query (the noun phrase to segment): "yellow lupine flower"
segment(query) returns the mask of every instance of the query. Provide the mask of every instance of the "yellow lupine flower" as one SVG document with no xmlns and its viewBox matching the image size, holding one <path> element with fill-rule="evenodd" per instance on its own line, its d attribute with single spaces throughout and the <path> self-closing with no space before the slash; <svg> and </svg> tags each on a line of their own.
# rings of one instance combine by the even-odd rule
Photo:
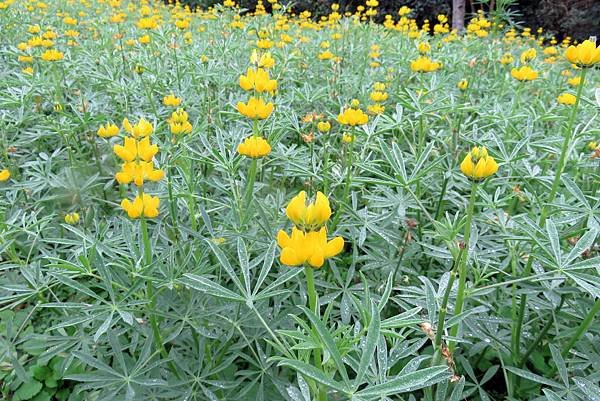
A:
<svg viewBox="0 0 600 401">
<path fill-rule="evenodd" d="M 343 238 L 338 236 L 328 242 L 325 226 L 318 231 L 311 231 L 306 233 L 294 227 L 290 237 L 286 232 L 282 230 L 278 232 L 277 239 L 278 244 L 282 249 L 280 260 L 282 264 L 290 266 L 300 266 L 306 263 L 313 267 L 318 268 L 322 267 L 326 259 L 331 258 L 337 255 L 343 250 L 344 244 Z"/>
<path fill-rule="evenodd" d="M 314 230 L 324 225 L 329 219 L 332 213 L 328 199 L 322 192 L 318 191 L 314 201 L 307 204 L 306 191 L 302 191 L 292 199 L 286 208 L 286 216 L 298 227 L 309 230 Z"/>
<path fill-rule="evenodd" d="M 465 157 L 460 165 L 460 168 L 463 174 L 468 177 L 474 179 L 481 179 L 486 178 L 494 174 L 498 171 L 498 165 L 493 157 L 489 156 L 486 147 L 474 147 Z"/>
<path fill-rule="evenodd" d="M 181 104 L 182 100 L 182 99 L 177 97 L 173 94 L 171 92 L 171 94 L 164 97 L 163 100 L 163 104 L 166 106 L 173 107 L 177 107 Z"/>
<path fill-rule="evenodd" d="M 187 134 L 191 133 L 193 128 L 191 124 L 188 120 L 188 113 L 182 109 L 179 109 L 171 114 L 171 118 L 168 121 L 170 128 L 171 133 L 176 135 L 181 134 Z"/>
<path fill-rule="evenodd" d="M 347 144 L 354 142 L 355 138 L 355 136 L 350 134 L 344 133 L 342 137 L 342 141 Z"/>
<path fill-rule="evenodd" d="M 381 114 L 383 114 L 385 110 L 385 106 L 382 105 L 378 103 L 375 103 L 375 104 L 367 106 L 367 110 L 372 114 L 376 115 Z"/>
<path fill-rule="evenodd" d="M 0 182 L 4 182 L 8 180 L 9 179 L 11 175 L 9 170 L 7 169 L 3 169 L 1 170 L 0 171 Z"/>
<path fill-rule="evenodd" d="M 600 63 L 600 47 L 596 47 L 596 43 L 590 40 L 586 40 L 576 46 L 569 46 L 565 52 L 565 58 L 570 62 L 580 67 L 590 67 L 597 63 Z"/>
<path fill-rule="evenodd" d="M 126 117 L 123 121 L 123 126 L 125 130 L 135 138 L 138 138 L 148 136 L 153 132 L 153 128 L 152 124 L 148 122 L 145 118 L 141 118 L 136 124 L 132 126 L 128 119 Z"/>
<path fill-rule="evenodd" d="M 321 121 L 317 123 L 317 129 L 322 133 L 326 133 L 330 131 L 331 127 L 331 123 L 327 121 Z"/>
<path fill-rule="evenodd" d="M 134 182 L 139 188 L 143 185 L 145 180 L 154 181 L 160 181 L 164 176 L 164 172 L 160 169 L 154 169 L 154 164 L 151 162 L 138 161 L 140 162 L 127 162 L 122 164 L 122 170 L 116 173 L 115 177 L 119 184 L 127 184 Z"/>
<path fill-rule="evenodd" d="M 45 51 L 44 51 L 41 56 L 42 60 L 51 62 L 58 61 L 62 60 L 64 58 L 64 54 L 61 52 L 55 49 L 50 49 Z"/>
<path fill-rule="evenodd" d="M 97 132 L 97 135 L 104 138 L 107 138 L 115 136 L 119 133 L 119 127 L 114 124 L 110 123 L 105 124 L 107 125 L 101 126 L 100 126 Z"/>
<path fill-rule="evenodd" d="M 260 93 L 266 92 L 273 93 L 277 88 L 277 81 L 269 78 L 269 74 L 266 69 L 260 68 L 255 69 L 253 68 L 248 68 L 246 75 L 241 75 L 239 78 L 239 83 L 241 88 L 247 91 L 254 90 Z"/>
<path fill-rule="evenodd" d="M 379 91 L 375 91 L 370 93 L 370 99 L 375 102 L 383 102 L 387 100 L 388 98 L 388 94 L 385 92 Z"/>
<path fill-rule="evenodd" d="M 130 218 L 136 219 L 142 216 L 146 218 L 153 218 L 157 217 L 159 213 L 160 198 L 153 196 L 144 193 L 139 195 L 134 198 L 133 202 L 128 199 L 123 199 L 121 203 L 121 207 L 125 210 Z"/>
<path fill-rule="evenodd" d="M 239 154 L 252 158 L 259 158 L 263 157 L 267 155 L 271 152 L 271 147 L 267 141 L 263 138 L 259 136 L 252 136 L 245 139 L 242 143 L 238 145 L 237 150 Z"/>
<path fill-rule="evenodd" d="M 356 108 L 346 108 L 343 112 L 338 115 L 337 120 L 340 124 L 354 126 L 364 125 L 368 123 L 368 115 L 361 110 Z"/>
<path fill-rule="evenodd" d="M 125 162 L 131 162 L 138 159 L 149 163 L 159 150 L 158 145 L 150 143 L 150 137 L 144 137 L 140 140 L 130 137 L 126 137 L 124 140 L 124 145 L 114 145 L 113 150 L 116 155 Z"/>
<path fill-rule="evenodd" d="M 462 91 L 466 90 L 467 89 L 469 84 L 467 79 L 462 79 L 457 85 L 458 88 Z"/>
<path fill-rule="evenodd" d="M 421 56 L 411 62 L 410 67 L 413 72 L 420 72 L 422 73 L 433 72 L 441 67 L 441 63 L 434 61 L 429 58 L 425 56 Z"/>
<path fill-rule="evenodd" d="M 562 93 L 557 97 L 557 101 L 559 104 L 568 105 L 572 105 L 576 103 L 576 96 L 573 95 L 569 93 Z"/>
<path fill-rule="evenodd" d="M 419 53 L 424 54 L 429 53 L 431 49 L 431 45 L 427 42 L 422 42 L 417 45 L 417 48 L 419 52 Z"/>
<path fill-rule="evenodd" d="M 266 103 L 262 100 L 251 96 L 247 103 L 239 102 L 237 104 L 237 110 L 243 115 L 251 119 L 264 119 L 268 118 L 274 109 L 274 105 L 271 103 Z"/>
<path fill-rule="evenodd" d="M 73 225 L 78 223 L 80 219 L 80 215 L 76 212 L 72 212 L 74 213 L 69 213 L 65 215 L 64 220 L 67 224 Z"/>
<path fill-rule="evenodd" d="M 522 66 L 519 68 L 513 68 L 511 71 L 511 76 L 516 79 L 520 81 L 531 81 L 535 80 L 538 76 L 539 75 L 537 71 L 533 70 L 531 67 L 527 66 Z"/>
<path fill-rule="evenodd" d="M 514 57 L 509 53 L 505 53 L 500 60 L 500 62 L 502 65 L 506 65 L 510 64 L 514 61 Z"/>
<path fill-rule="evenodd" d="M 530 49 L 523 51 L 520 56 L 520 62 L 524 64 L 536 58 L 537 54 L 536 50 L 534 48 L 530 48 Z"/>
<path fill-rule="evenodd" d="M 581 77 L 579 76 L 571 78 L 570 77 L 567 81 L 567 82 L 570 86 L 574 86 L 575 87 L 579 86 L 579 85 L 581 81 Z"/>
</svg>

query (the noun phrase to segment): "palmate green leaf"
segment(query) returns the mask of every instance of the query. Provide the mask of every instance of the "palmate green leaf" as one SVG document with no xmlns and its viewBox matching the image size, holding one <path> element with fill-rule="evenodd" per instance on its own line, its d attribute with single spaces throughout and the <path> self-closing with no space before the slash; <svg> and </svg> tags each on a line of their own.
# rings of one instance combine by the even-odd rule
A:
<svg viewBox="0 0 600 401">
<path fill-rule="evenodd" d="M 432 367 L 401 375 L 385 383 L 368 387 L 355 393 L 354 396 L 356 399 L 369 400 L 373 400 L 394 394 L 399 394 L 419 389 L 436 384 L 444 380 L 448 380 L 452 375 L 448 367 Z"/>
<path fill-rule="evenodd" d="M 363 379 L 372 360 L 380 335 L 381 321 L 379 311 L 374 301 L 371 301 L 371 312 L 370 310 L 371 320 L 367 329 L 367 332 L 365 344 L 362 348 L 362 353 L 359 365 L 353 387 L 355 391 L 356 391 L 362 383 Z"/>
<path fill-rule="evenodd" d="M 341 355 L 331 334 L 320 318 L 307 308 L 303 306 L 298 306 L 306 315 L 315 329 L 324 347 L 329 353 L 339 373 L 344 381 L 346 387 L 349 385 L 349 380 L 345 365 L 342 360 Z"/>
<path fill-rule="evenodd" d="M 242 303 L 246 302 L 246 298 L 204 277 L 188 273 L 185 273 L 185 278 L 180 280 L 181 283 L 195 289 L 209 294 L 216 297 Z"/>
<path fill-rule="evenodd" d="M 553 344 L 549 345 L 552 357 L 552 358 L 565 387 L 569 388 L 569 380 L 565 362 L 558 347 Z"/>
<path fill-rule="evenodd" d="M 325 385 L 330 388 L 342 393 L 347 394 L 351 393 L 350 389 L 343 384 L 336 381 L 325 375 L 325 373 L 309 364 L 301 361 L 283 358 L 279 359 L 278 366 L 286 366 L 291 368 L 304 375 L 305 376 Z"/>
<path fill-rule="evenodd" d="M 595 240 L 598 235 L 598 231 L 594 229 L 591 229 L 584 234 L 575 245 L 571 250 L 565 259 L 563 267 L 568 267 L 570 263 L 580 256 L 583 252 L 589 249 L 593 245 Z"/>
</svg>

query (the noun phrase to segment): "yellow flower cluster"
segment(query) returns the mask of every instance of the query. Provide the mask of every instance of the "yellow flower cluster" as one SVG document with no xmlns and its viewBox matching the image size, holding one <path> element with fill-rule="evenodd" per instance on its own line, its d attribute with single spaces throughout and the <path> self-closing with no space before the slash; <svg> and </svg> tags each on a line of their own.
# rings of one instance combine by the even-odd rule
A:
<svg viewBox="0 0 600 401">
<path fill-rule="evenodd" d="M 172 107 L 177 107 L 181 104 L 182 100 L 181 98 L 177 97 L 173 94 L 172 94 L 165 96 L 163 99 L 163 103 L 165 106 Z"/>
<path fill-rule="evenodd" d="M 481 179 L 486 178 L 494 174 L 498 171 L 498 165 L 494 158 L 489 155 L 486 148 L 482 146 L 483 147 L 474 147 L 465 157 L 460 165 L 460 169 L 464 175 L 472 179 Z"/>
<path fill-rule="evenodd" d="M 317 192 L 315 201 L 307 204 L 307 196 L 305 191 L 302 191 L 291 200 L 286 209 L 286 215 L 295 225 L 292 229 L 291 236 L 281 229 L 278 233 L 277 241 L 282 250 L 280 257 L 281 264 L 292 266 L 299 266 L 307 264 L 315 268 L 320 268 L 328 258 L 334 257 L 341 252 L 344 246 L 344 239 L 338 236 L 328 241 L 325 225 L 331 216 L 331 210 L 328 199 L 322 192 Z"/>
<path fill-rule="evenodd" d="M 75 212 L 71 213 L 69 213 L 65 215 L 64 220 L 67 224 L 72 225 L 74 225 L 78 223 L 80 219 L 80 217 L 79 213 Z"/>
<path fill-rule="evenodd" d="M 441 68 L 441 63 L 433 60 L 425 56 L 421 56 L 411 62 L 410 67 L 413 72 L 425 73 L 429 72 L 433 72 Z"/>
<path fill-rule="evenodd" d="M 596 43 L 590 40 L 586 40 L 580 44 L 576 46 L 569 46 L 565 52 L 565 57 L 569 62 L 578 66 L 579 67 L 591 67 L 596 64 L 600 62 L 600 47 L 596 47 Z"/>
<path fill-rule="evenodd" d="M 9 170 L 7 169 L 3 169 L 1 170 L 0 171 L 0 182 L 4 182 L 8 180 L 9 179 L 11 175 Z"/>
<path fill-rule="evenodd" d="M 338 115 L 337 120 L 340 124 L 344 125 L 348 125 L 353 127 L 367 124 L 369 119 L 368 115 L 363 112 L 359 107 L 359 103 L 356 99 L 352 101 L 351 106 L 346 108 Z"/>
<path fill-rule="evenodd" d="M 154 218 L 158 216 L 160 199 L 144 193 L 144 181 L 158 181 L 164 177 L 164 172 L 159 169 L 155 169 L 153 159 L 159 149 L 157 145 L 150 142 L 150 136 L 153 131 L 153 125 L 143 118 L 133 126 L 128 119 L 124 119 L 123 127 L 130 136 L 125 137 L 122 145 L 116 144 L 113 148 L 114 153 L 124 162 L 120 171 L 116 173 L 115 178 L 121 184 L 128 184 L 132 182 L 139 187 L 139 192 L 133 201 L 124 198 L 120 205 L 127 213 L 130 218 Z M 104 129 L 104 136 L 116 136 L 114 125 L 109 124 L 97 130 L 99 135 Z M 110 133 L 115 135 L 107 135 Z"/>
<path fill-rule="evenodd" d="M 538 76 L 538 72 L 534 70 L 530 67 L 526 65 L 518 68 L 514 67 L 511 71 L 511 76 L 516 79 L 520 81 L 531 81 L 535 80 Z"/>
<path fill-rule="evenodd" d="M 193 128 L 191 124 L 188 120 L 188 114 L 185 110 L 181 109 L 177 109 L 177 110 L 173 112 L 168 120 L 169 125 L 171 133 L 175 135 L 183 134 L 187 134 L 191 133 Z"/>
<path fill-rule="evenodd" d="M 385 92 L 386 86 L 383 82 L 375 82 L 373 86 L 373 90 L 370 94 L 370 98 L 374 103 L 368 106 L 367 109 L 370 113 L 377 115 L 377 114 L 381 114 L 385 111 L 385 107 L 382 103 L 388 99 L 388 94 L 389 93 Z"/>
<path fill-rule="evenodd" d="M 260 158 L 268 155 L 271 151 L 271 147 L 267 140 L 259 136 L 250 136 L 244 140 L 240 145 L 239 143 L 237 150 L 239 154 L 252 158 Z"/>
<path fill-rule="evenodd" d="M 267 70 L 274 65 L 274 61 L 269 53 L 259 54 L 255 49 L 251 56 L 251 62 L 256 65 L 260 64 L 261 60 L 265 64 L 264 68 L 258 66 L 248 68 L 246 75 L 239 76 L 239 84 L 242 89 L 246 91 L 253 91 L 254 95 L 250 97 L 247 103 L 237 102 L 237 110 L 243 115 L 253 120 L 262 120 L 268 118 L 274 110 L 274 105 L 270 102 L 266 102 L 263 98 L 263 94 L 267 93 L 273 95 L 277 92 L 277 80 L 271 79 Z M 268 33 L 262 31 L 258 33 L 260 39 L 266 38 Z"/>
<path fill-rule="evenodd" d="M 576 98 L 577 97 L 572 94 L 568 93 L 562 93 L 557 97 L 557 101 L 559 104 L 568 105 L 572 105 L 576 103 Z"/>
</svg>

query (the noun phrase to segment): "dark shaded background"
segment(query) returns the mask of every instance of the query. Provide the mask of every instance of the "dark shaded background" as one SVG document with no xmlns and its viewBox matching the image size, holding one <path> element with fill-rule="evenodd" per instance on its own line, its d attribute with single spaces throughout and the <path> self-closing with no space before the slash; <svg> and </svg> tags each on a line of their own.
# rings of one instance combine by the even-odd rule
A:
<svg viewBox="0 0 600 401">
<path fill-rule="evenodd" d="M 520 0 L 509 10 L 512 20 L 535 30 L 539 27 L 543 27 L 547 31 L 561 39 L 568 35 L 580 40 L 596 35 L 600 37 L 600 0 Z M 450 17 L 451 5 L 451 0 L 380 0 L 378 20 L 382 20 L 385 14 L 397 15 L 397 11 L 403 4 L 413 8 L 413 15 L 420 22 L 425 19 L 433 19 L 442 12 Z M 324 15 L 330 11 L 330 5 L 337 1 L 327 0 L 280 0 L 281 4 L 293 3 L 296 11 L 310 10 L 315 15 Z M 201 7 L 205 8 L 219 2 L 215 0 L 179 0 L 184 4 L 188 4 L 193 7 Z M 338 0 L 342 10 L 354 11 L 358 5 L 364 4 L 364 0 Z M 487 6 L 478 4 L 478 2 L 466 0 L 467 16 L 472 12 L 480 8 L 487 10 Z M 237 0 L 236 2 L 245 8 L 253 10 L 257 0 Z M 262 0 L 268 9 L 268 1 Z"/>
</svg>

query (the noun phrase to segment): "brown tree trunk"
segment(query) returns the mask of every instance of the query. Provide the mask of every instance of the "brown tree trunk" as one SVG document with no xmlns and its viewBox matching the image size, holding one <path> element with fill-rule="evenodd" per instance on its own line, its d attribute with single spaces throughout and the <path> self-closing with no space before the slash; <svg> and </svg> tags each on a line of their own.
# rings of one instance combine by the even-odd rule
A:
<svg viewBox="0 0 600 401">
<path fill-rule="evenodd" d="M 465 0 L 452 0 L 452 28 L 460 32 L 464 29 L 465 17 Z"/>
</svg>

